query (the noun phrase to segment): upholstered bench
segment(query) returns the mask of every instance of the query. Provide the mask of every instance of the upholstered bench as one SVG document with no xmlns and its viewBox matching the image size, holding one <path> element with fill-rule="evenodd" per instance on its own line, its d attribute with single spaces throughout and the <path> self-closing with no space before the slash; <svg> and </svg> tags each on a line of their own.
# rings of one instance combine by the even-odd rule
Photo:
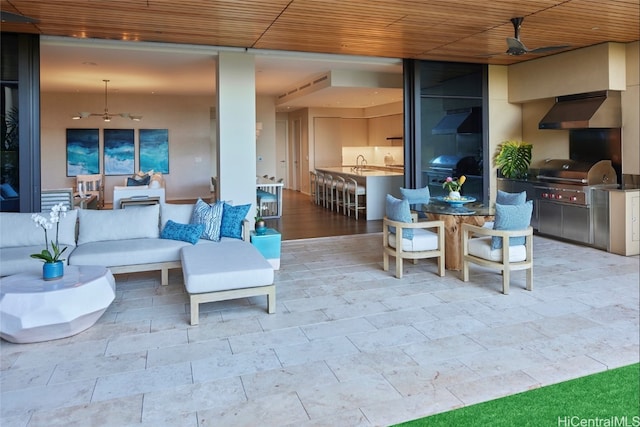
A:
<svg viewBox="0 0 640 427">
<path fill-rule="evenodd" d="M 239 241 L 227 241 L 224 245 L 212 244 L 187 246 L 181 249 L 182 268 L 185 286 L 190 298 L 191 325 L 197 325 L 199 321 L 199 304 L 209 302 L 262 295 L 267 295 L 267 307 L 268 313 L 274 313 L 276 302 L 273 267 L 250 242 Z"/>
</svg>

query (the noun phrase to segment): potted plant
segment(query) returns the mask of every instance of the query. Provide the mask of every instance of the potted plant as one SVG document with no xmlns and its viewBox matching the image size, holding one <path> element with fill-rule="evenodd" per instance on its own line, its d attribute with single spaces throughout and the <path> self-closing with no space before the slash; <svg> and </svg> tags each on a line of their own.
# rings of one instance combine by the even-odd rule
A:
<svg viewBox="0 0 640 427">
<path fill-rule="evenodd" d="M 62 202 L 52 207 L 49 219 L 35 213 L 31 217 L 37 227 L 43 227 L 45 238 L 45 248 L 39 253 L 30 255 L 30 257 L 44 261 L 43 268 L 43 280 L 53 280 L 61 278 L 64 273 L 64 260 L 60 257 L 67 248 L 66 245 L 61 251 L 58 240 L 59 228 L 59 221 L 66 216 L 67 207 Z M 47 230 L 52 229 L 55 223 L 56 229 L 56 235 L 55 242 L 51 240 L 51 248 L 54 253 L 50 252 Z"/>
<path fill-rule="evenodd" d="M 532 156 L 532 145 L 528 143 L 520 141 L 509 140 L 503 142 L 498 146 L 498 150 L 494 158 L 494 164 L 500 171 L 504 177 L 513 179 L 524 178 L 527 176 Z"/>
<path fill-rule="evenodd" d="M 464 175 L 460 177 L 455 179 L 451 177 L 447 177 L 443 183 L 443 187 L 449 192 L 448 199 L 461 199 L 460 191 L 466 179 Z"/>
</svg>

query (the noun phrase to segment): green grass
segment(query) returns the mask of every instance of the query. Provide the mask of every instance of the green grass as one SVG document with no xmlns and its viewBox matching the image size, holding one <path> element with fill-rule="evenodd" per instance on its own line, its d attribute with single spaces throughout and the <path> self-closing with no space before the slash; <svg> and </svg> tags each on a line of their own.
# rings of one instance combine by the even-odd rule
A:
<svg viewBox="0 0 640 427">
<path fill-rule="evenodd" d="M 449 427 L 484 426 L 498 427 L 505 426 L 531 427 L 548 426 L 564 427 L 583 426 L 604 426 L 635 427 L 640 426 L 640 364 L 631 365 L 517 394 L 407 422 L 397 425 L 402 427 L 437 426 Z"/>
</svg>

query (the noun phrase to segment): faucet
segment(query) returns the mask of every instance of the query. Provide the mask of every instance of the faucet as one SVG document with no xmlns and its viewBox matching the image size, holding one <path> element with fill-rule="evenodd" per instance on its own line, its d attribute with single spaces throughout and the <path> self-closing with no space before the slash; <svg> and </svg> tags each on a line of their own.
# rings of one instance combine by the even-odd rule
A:
<svg viewBox="0 0 640 427">
<path fill-rule="evenodd" d="M 363 167 L 367 164 L 367 162 L 365 158 L 362 154 L 359 154 L 356 159 L 356 169 Z M 359 164 L 360 158 L 362 162 L 360 163 Z"/>
</svg>

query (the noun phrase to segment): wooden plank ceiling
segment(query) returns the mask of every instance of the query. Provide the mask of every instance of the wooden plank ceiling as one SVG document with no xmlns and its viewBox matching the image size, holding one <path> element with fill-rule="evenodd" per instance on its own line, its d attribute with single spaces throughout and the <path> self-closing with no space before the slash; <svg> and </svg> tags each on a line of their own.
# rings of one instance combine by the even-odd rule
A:
<svg viewBox="0 0 640 427">
<path fill-rule="evenodd" d="M 498 64 L 509 64 L 543 56 L 531 54 L 512 56 L 505 54 L 507 38 L 515 34 L 509 18 L 521 16 L 525 18 L 520 35 L 521 41 L 530 49 L 552 45 L 569 45 L 570 50 L 610 41 L 624 43 L 638 40 L 640 31 L 640 2 L 635 0 L 474 0 L 166 0 L 0 0 L 0 10 L 34 19 L 34 23 L 18 23 L 3 19 L 1 31 L 86 38 L 176 43 L 369 56 Z"/>
</svg>

